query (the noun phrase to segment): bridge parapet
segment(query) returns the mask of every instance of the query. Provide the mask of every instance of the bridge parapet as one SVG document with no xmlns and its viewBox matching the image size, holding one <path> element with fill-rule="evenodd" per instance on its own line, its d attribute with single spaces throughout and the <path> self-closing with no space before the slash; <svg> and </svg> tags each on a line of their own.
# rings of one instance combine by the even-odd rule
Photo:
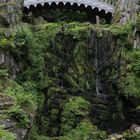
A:
<svg viewBox="0 0 140 140">
<path fill-rule="evenodd" d="M 58 3 L 62 2 L 63 4 L 70 3 L 72 5 L 76 3 L 77 4 L 79 5 L 77 6 L 84 5 L 86 7 L 90 6 L 92 9 L 97 8 L 100 10 L 104 10 L 107 14 L 108 12 L 113 13 L 114 11 L 114 6 L 109 3 L 110 2 L 112 1 L 104 0 L 25 0 L 24 2 L 24 6 L 28 8 L 32 5 L 34 5 L 36 8 L 37 4 L 41 4 L 42 6 L 46 3 L 50 4 L 51 5 L 52 3 L 56 3 L 58 6 Z"/>
<path fill-rule="evenodd" d="M 94 22 L 101 18 L 106 20 L 106 23 L 111 23 L 113 17 L 114 9 L 115 9 L 113 5 L 112 5 L 108 3 L 112 1 L 104 0 L 24 0 L 24 13 L 27 13 L 27 15 L 30 11 L 36 15 L 36 11 L 40 12 L 40 14 L 43 9 L 49 10 L 47 9 L 65 9 L 69 10 L 70 9 L 75 11 L 77 10 L 81 12 L 86 12 L 88 16 L 89 17 L 91 18 L 92 17 Z M 47 17 L 42 17 L 45 18 Z"/>
</svg>

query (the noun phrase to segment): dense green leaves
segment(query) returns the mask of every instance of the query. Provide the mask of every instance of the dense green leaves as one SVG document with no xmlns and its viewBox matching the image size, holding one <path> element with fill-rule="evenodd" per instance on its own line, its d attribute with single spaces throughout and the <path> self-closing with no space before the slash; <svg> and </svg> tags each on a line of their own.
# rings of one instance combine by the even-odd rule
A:
<svg viewBox="0 0 140 140">
<path fill-rule="evenodd" d="M 129 42 L 127 37 L 130 33 L 132 29 L 131 23 L 122 27 L 113 25 L 109 27 L 108 25 L 100 26 L 102 25 L 94 25 L 87 23 L 82 24 L 78 23 L 72 23 L 68 24 L 64 23 L 43 23 L 43 24 L 32 26 L 32 27 L 26 24 L 18 27 L 12 32 L 14 32 L 8 40 L 3 34 L 0 40 L 0 47 L 5 49 L 7 46 L 11 46 L 10 51 L 19 64 L 22 64 L 21 67 L 20 73 L 18 73 L 15 82 L 7 82 L 8 74 L 12 71 L 5 69 L 0 70 L 1 85 L 3 86 L 0 90 L 6 94 L 13 96 L 16 102 L 14 107 L 9 112 L 10 116 L 19 122 L 19 127 L 28 128 L 29 126 L 29 113 L 35 114 L 37 107 L 38 107 L 35 127 L 31 131 L 31 138 L 34 140 L 44 139 L 45 140 L 49 139 L 48 137 L 60 136 L 60 140 L 92 140 L 96 139 L 105 140 L 107 137 L 106 132 L 98 130 L 89 120 L 95 118 L 96 113 L 94 114 L 92 109 L 98 108 L 100 119 L 107 119 L 107 111 L 113 110 L 114 112 L 111 116 L 114 120 L 122 115 L 124 120 L 123 103 L 118 100 L 120 95 L 127 97 L 139 97 L 140 93 L 139 85 L 140 81 L 140 55 L 139 50 L 135 51 L 132 51 L 131 41 Z M 106 108 L 106 98 L 100 99 L 95 99 L 96 95 L 97 69 L 95 57 L 99 57 L 95 53 L 99 53 L 98 50 L 101 50 L 102 54 L 100 57 L 105 57 L 103 56 L 106 52 L 108 55 L 107 59 L 98 59 L 106 64 L 100 72 L 99 76 L 103 76 L 102 81 L 100 82 L 106 83 L 107 91 L 105 93 L 103 89 L 100 91 L 114 97 L 113 103 L 109 101 L 110 108 Z M 91 44 L 89 40 L 93 40 L 89 37 L 94 31 L 96 40 L 99 45 Z M 111 35 L 111 43 L 110 42 L 105 46 L 106 41 L 110 40 Z M 99 47 L 106 47 L 104 50 Z M 139 104 L 137 104 L 137 109 L 139 109 Z M 112 108 L 111 103 L 115 105 Z M 6 87 L 2 85 L 6 83 Z"/>
<path fill-rule="evenodd" d="M 14 106 L 9 110 L 8 114 L 9 112 L 10 117 L 11 117 L 17 121 L 18 125 L 18 127 L 23 128 L 29 128 L 30 122 L 29 117 L 25 111 L 18 106 Z"/>
<path fill-rule="evenodd" d="M 16 136 L 12 133 L 8 131 L 3 129 L 4 128 L 0 126 L 0 139 L 3 140 L 16 140 Z"/>
</svg>

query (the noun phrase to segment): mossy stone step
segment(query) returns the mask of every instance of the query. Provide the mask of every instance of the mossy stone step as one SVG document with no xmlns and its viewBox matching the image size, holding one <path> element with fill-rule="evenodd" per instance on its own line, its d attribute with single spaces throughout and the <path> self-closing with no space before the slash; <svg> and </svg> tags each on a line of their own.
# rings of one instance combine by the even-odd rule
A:
<svg viewBox="0 0 140 140">
<path fill-rule="evenodd" d="M 5 103 L 0 103 L 0 110 L 4 110 L 8 109 L 14 105 L 14 103 L 12 102 L 3 102 Z"/>
<path fill-rule="evenodd" d="M 7 95 L 0 93 L 0 110 L 4 110 L 8 109 L 15 104 L 15 102 L 13 98 Z"/>
<path fill-rule="evenodd" d="M 93 98 L 92 101 L 93 104 L 98 104 L 107 105 L 108 103 L 108 101 L 106 100 L 101 99 L 97 98 Z"/>
<path fill-rule="evenodd" d="M 109 111 L 105 110 L 98 109 L 94 107 L 92 109 L 93 114 L 97 115 L 101 116 L 100 115 L 104 114 L 105 116 L 105 113 L 108 117 L 108 112 Z"/>
<path fill-rule="evenodd" d="M 103 110 L 107 110 L 107 106 L 103 104 L 92 104 L 92 107 Z"/>
<path fill-rule="evenodd" d="M 7 112 L 7 110 L 0 110 L 0 115 L 8 113 Z"/>
<path fill-rule="evenodd" d="M 1 119 L 0 120 L 0 125 L 5 127 L 3 128 L 6 129 L 8 130 L 15 127 L 16 126 L 16 122 L 12 120 L 9 118 L 3 118 Z"/>
</svg>

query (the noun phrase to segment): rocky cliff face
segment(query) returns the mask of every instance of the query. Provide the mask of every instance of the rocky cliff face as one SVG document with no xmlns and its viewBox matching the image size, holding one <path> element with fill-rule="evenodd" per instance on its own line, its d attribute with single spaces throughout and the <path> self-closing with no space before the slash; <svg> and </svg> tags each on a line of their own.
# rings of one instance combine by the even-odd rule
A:
<svg viewBox="0 0 140 140">
<path fill-rule="evenodd" d="M 25 1 L 21 0 L 0 0 L 0 25 L 3 26 L 7 26 L 5 27 L 12 25 L 17 24 L 20 20 L 22 16 L 22 10 L 23 2 Z"/>
<path fill-rule="evenodd" d="M 12 120 L 12 129 L 19 139 L 27 133 L 30 128 L 30 132 L 27 139 L 35 139 L 40 140 L 40 137 L 58 137 L 63 140 L 70 138 L 72 134 L 76 140 L 85 137 L 95 139 L 99 138 L 104 140 L 108 137 L 106 132 L 111 133 L 123 131 L 134 123 L 140 124 L 138 119 L 140 115 L 139 110 L 139 83 L 138 77 L 139 65 L 139 56 L 136 60 L 138 52 L 133 52 L 132 47 L 133 41 L 131 41 L 132 26 L 130 25 L 119 27 L 114 25 L 109 27 L 84 23 L 85 24 L 75 23 L 66 24 L 60 23 L 45 23 L 31 27 L 27 24 L 20 25 L 15 29 L 6 29 L 1 32 L 0 45 L 1 49 L 0 66 L 0 91 L 4 96 L 10 95 L 17 100 L 16 101 L 13 108 L 8 108 L 9 116 L 1 120 L 3 124 L 5 123 L 11 126 L 11 120 L 14 119 L 14 125 Z M 131 56 L 131 62 L 126 54 L 128 52 Z M 11 35 L 7 39 L 7 32 Z M 30 121 L 34 118 L 34 124 Z M 5 106 L 5 100 L 2 99 L 3 103 Z M 38 108 L 36 112 L 37 106 L 36 99 L 38 103 Z M 16 125 L 18 128 L 14 129 Z"/>
<path fill-rule="evenodd" d="M 11 56 L 10 52 L 4 50 L 0 50 L 0 67 L 6 67 L 11 71 L 11 75 L 10 73 L 12 79 L 16 78 L 16 74 L 20 71 L 21 67 L 19 63 L 17 62 L 16 61 L 12 55 Z"/>
<path fill-rule="evenodd" d="M 24 139 L 27 133 L 27 129 L 19 128 L 17 128 L 17 124 L 16 120 L 15 120 L 8 116 L 6 112 L 13 106 L 14 106 L 15 103 L 16 105 L 14 98 L 13 98 L 10 96 L 6 95 L 2 93 L 0 93 L 0 126 L 4 126 L 2 127 L 6 130 L 8 130 L 14 133 L 15 135 L 16 133 L 16 140 L 20 140 Z"/>
<path fill-rule="evenodd" d="M 137 0 L 126 0 L 128 1 L 124 0 L 118 0 L 120 1 L 115 1 L 115 7 L 116 7 L 115 11 L 114 20 L 115 22 L 120 24 L 122 24 L 120 25 L 125 24 L 129 21 L 133 21 L 135 24 L 137 17 L 137 11 L 139 7 L 138 4 L 139 6 L 139 1 Z"/>
<path fill-rule="evenodd" d="M 3 134 L 4 129 L 16 134 L 12 136 L 12 140 L 16 139 L 19 140 L 25 139 L 32 140 L 50 139 L 69 140 L 76 140 L 83 139 L 87 140 L 91 139 L 95 140 L 98 139 L 102 140 L 109 139 L 131 139 L 136 140 L 140 139 L 140 129 L 138 125 L 140 124 L 140 97 L 139 93 L 140 81 L 140 50 L 133 50 L 132 26 L 130 23 L 123 26 L 94 25 L 89 23 L 47 23 L 44 22 L 38 25 L 32 25 L 24 24 L 16 26 L 16 28 L 4 29 L 0 30 L 0 125 L 4 125 L 3 131 L 0 130 Z M 3 1 L 2 11 L 8 11 L 8 13 L 1 14 L 3 19 L 2 25 L 7 26 L 15 24 L 19 21 L 19 12 L 16 16 L 12 11 L 16 11 L 21 5 L 12 6 L 8 4 L 15 4 Z M 0 138 L 9 139 L 2 135 L 0 135 Z M 123 133 L 120 135 L 116 134 L 108 135 L 112 133 Z M 126 129 L 128 129 L 125 133 L 122 132 Z M 131 19 L 128 15 L 126 19 Z M 133 126 L 129 129 L 128 128 L 132 125 Z"/>
</svg>

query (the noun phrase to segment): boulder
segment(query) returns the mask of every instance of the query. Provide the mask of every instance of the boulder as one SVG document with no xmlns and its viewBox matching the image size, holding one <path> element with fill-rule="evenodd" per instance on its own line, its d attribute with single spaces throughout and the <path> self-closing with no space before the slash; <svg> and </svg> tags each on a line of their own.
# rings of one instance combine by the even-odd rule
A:
<svg viewBox="0 0 140 140">
<path fill-rule="evenodd" d="M 110 134 L 110 139 L 113 140 L 120 140 L 124 137 L 122 135 L 115 133 L 111 135 Z"/>
<path fill-rule="evenodd" d="M 140 126 L 136 124 L 133 124 L 130 128 L 130 130 L 136 133 L 140 133 Z"/>
</svg>

